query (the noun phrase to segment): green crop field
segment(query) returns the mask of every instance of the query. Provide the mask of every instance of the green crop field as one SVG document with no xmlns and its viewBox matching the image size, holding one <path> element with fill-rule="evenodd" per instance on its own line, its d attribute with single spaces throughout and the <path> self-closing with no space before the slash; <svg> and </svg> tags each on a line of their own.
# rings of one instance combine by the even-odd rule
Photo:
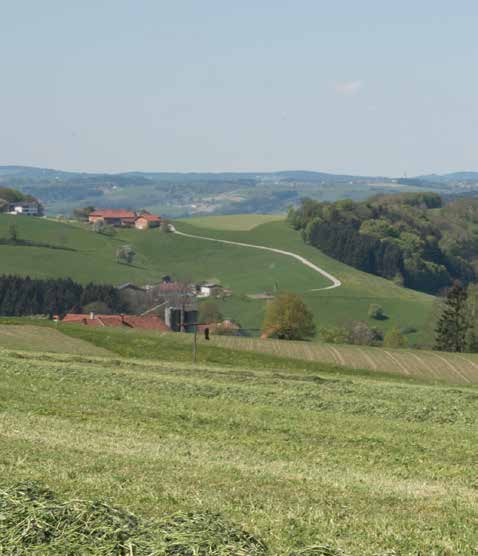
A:
<svg viewBox="0 0 478 556">
<path fill-rule="evenodd" d="M 183 221 L 190 223 L 196 227 L 201 228 L 220 230 L 247 231 L 251 230 L 262 224 L 283 220 L 285 215 L 257 214 L 243 214 L 241 215 L 209 216 L 210 217 L 194 217 Z"/>
<path fill-rule="evenodd" d="M 330 365 L 200 345 L 198 365 L 186 362 L 190 357 L 190 336 L 62 326 L 58 332 L 44 325 L 45 332 L 82 339 L 85 345 L 95 335 L 97 345 L 150 358 L 145 359 L 74 354 L 19 352 L 0 348 L 0 477 L 0 488 L 27 480 L 39 481 L 66 499 L 102 499 L 143 516 L 161 519 L 173 512 L 215 512 L 264 541 L 269 556 L 296 554 L 370 556 L 379 554 L 471 556 L 478 551 L 478 496 L 476 474 L 478 451 L 478 388 L 422 383 L 409 378 L 340 370 Z M 18 347 L 32 335 L 31 327 L 13 326 Z M 302 552 L 306 546 L 329 547 Z M 218 555 L 246 553 L 210 552 Z"/>
<path fill-rule="evenodd" d="M 217 280 L 234 293 L 219 304 L 224 316 L 236 319 L 243 327 L 256 329 L 261 326 L 266 301 L 247 297 L 278 289 L 301 294 L 314 313 L 318 327 L 340 324 L 352 320 L 366 320 L 384 329 L 394 326 L 414 328 L 419 332 L 410 334 L 410 343 L 430 342 L 432 329 L 430 321 L 434 306 L 434 297 L 402 288 L 386 280 L 357 271 L 326 256 L 316 249 L 303 243 L 298 233 L 289 228 L 284 221 L 274 221 L 259 225 L 250 230 L 220 230 L 193 226 L 194 220 L 177 222 L 176 228 L 188 233 L 284 249 L 301 255 L 339 278 L 344 285 L 333 290 L 311 291 L 331 284 L 326 278 L 290 257 L 260 250 L 161 233 L 157 230 L 142 232 L 135 230 L 122 230 L 113 239 L 94 233 L 84 227 L 57 221 L 0 215 L 0 237 L 6 237 L 10 225 L 15 224 L 20 238 L 44 242 L 66 247 L 73 250 L 50 249 L 39 247 L 0 245 L 1 271 L 39 277 L 69 276 L 81 282 L 98 281 L 118 284 L 130 281 L 140 284 L 155 282 L 167 273 L 178 279 L 195 281 Z M 138 254 L 133 265 L 118 264 L 115 259 L 116 248 L 125 242 L 133 246 Z M 367 311 L 371 303 L 381 304 L 390 319 L 379 323 L 368 320 Z M 236 228 L 241 218 L 231 217 Z M 251 225 L 251 218 L 246 216 L 247 227 Z M 203 219 L 204 225 L 212 219 Z"/>
</svg>

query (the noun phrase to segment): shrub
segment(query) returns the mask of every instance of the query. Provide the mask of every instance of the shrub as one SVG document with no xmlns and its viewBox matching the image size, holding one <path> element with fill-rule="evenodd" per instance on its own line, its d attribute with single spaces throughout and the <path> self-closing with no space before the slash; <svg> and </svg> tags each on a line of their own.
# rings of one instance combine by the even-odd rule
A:
<svg viewBox="0 0 478 556">
<path fill-rule="evenodd" d="M 368 312 L 368 316 L 373 319 L 378 320 L 384 320 L 388 318 L 385 313 L 383 309 L 380 305 L 376 304 L 371 304 L 369 307 Z"/>
<path fill-rule="evenodd" d="M 340 327 L 329 327 L 320 329 L 320 335 L 321 339 L 328 343 L 341 344 L 349 343 L 349 334 L 346 328 Z"/>
<path fill-rule="evenodd" d="M 357 345 L 379 345 L 383 339 L 383 332 L 374 327 L 370 327 L 366 322 L 358 321 L 350 323 L 347 327 L 349 343 Z"/>
<path fill-rule="evenodd" d="M 397 327 L 393 327 L 385 333 L 384 342 L 384 346 L 391 348 L 401 348 L 406 347 L 407 343 L 407 339 L 405 337 Z"/>
</svg>

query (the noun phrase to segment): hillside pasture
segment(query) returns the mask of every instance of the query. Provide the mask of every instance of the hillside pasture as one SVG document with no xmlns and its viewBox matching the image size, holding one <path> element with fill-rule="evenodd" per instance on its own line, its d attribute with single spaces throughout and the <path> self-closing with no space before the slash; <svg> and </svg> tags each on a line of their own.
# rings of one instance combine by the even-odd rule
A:
<svg viewBox="0 0 478 556">
<path fill-rule="evenodd" d="M 213 280 L 232 290 L 232 296 L 218 301 L 223 315 L 236 320 L 256 334 L 262 323 L 265 307 L 264 299 L 252 299 L 247 296 L 279 291 L 289 291 L 301 295 L 314 314 L 318 328 L 343 324 L 351 320 L 364 320 L 385 330 L 393 326 L 406 327 L 418 330 L 407 337 L 411 343 L 430 343 L 432 327 L 430 321 L 436 298 L 396 286 L 392 282 L 360 272 L 336 261 L 303 242 L 299 234 L 287 226 L 286 221 L 274 221 L 259 225 L 248 231 L 210 229 L 193 226 L 194 219 L 177 223 L 177 228 L 187 233 L 277 248 L 299 254 L 340 279 L 343 286 L 327 291 L 311 291 L 330 285 L 330 281 L 291 257 L 259 250 L 162 233 L 156 229 L 144 232 L 136 230 L 121 230 L 112 238 L 93 232 L 84 226 L 45 219 L 0 215 L 0 237 L 7 237 L 9 225 L 15 224 L 20 238 L 67 247 L 72 250 L 50 249 L 43 247 L 0 245 L 1 272 L 40 278 L 55 277 L 70 277 L 82 283 L 93 281 L 116 284 L 131 282 L 141 285 L 160 281 L 162 276 L 169 275 L 176 279 L 196 282 Z M 117 248 L 125 243 L 131 245 L 137 254 L 132 265 L 117 263 L 115 255 Z M 379 323 L 368 318 L 368 306 L 373 303 L 381 305 L 389 318 Z M 221 226 L 225 227 L 230 218 L 232 227 L 240 226 L 241 216 L 227 217 Z"/>
</svg>

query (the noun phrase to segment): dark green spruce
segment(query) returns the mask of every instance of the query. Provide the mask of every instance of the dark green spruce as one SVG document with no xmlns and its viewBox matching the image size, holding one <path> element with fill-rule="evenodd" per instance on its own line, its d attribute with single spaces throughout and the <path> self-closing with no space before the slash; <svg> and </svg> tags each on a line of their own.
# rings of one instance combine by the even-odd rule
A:
<svg viewBox="0 0 478 556">
<path fill-rule="evenodd" d="M 448 292 L 443 311 L 439 319 L 436 330 L 435 349 L 440 351 L 455 352 L 462 352 L 466 350 L 468 332 L 471 326 L 471 320 L 469 314 L 467 302 L 468 296 L 467 291 L 459 282 L 455 282 Z"/>
</svg>

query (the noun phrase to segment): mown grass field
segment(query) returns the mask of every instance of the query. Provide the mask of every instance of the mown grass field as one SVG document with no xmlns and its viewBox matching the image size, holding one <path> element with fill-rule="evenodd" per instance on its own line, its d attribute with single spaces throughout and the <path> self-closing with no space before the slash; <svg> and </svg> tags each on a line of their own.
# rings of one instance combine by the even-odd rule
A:
<svg viewBox="0 0 478 556">
<path fill-rule="evenodd" d="M 330 545 L 332 555 L 339 549 L 352 556 L 385 555 L 474 555 L 478 549 L 478 486 L 475 467 L 478 456 L 478 389 L 471 387 L 420 384 L 409 379 L 373 377 L 358 373 L 339 373 L 331 365 L 294 361 L 274 366 L 278 359 L 268 355 L 234 352 L 212 345 L 218 359 L 229 354 L 228 362 L 190 364 L 177 355 L 191 356 L 185 344 L 170 347 L 145 335 L 142 354 L 156 346 L 157 361 L 84 355 L 48 354 L 0 350 L 0 475 L 11 483 L 33 479 L 48 485 L 64 498 L 101 498 L 145 516 L 160 517 L 179 510 L 219 512 L 266 542 L 271 554 L 284 555 L 308 545 Z M 110 346 L 129 343 L 123 333 L 122 341 L 110 342 Z M 161 354 L 175 358 L 174 362 L 161 360 Z M 12 326 L 21 337 L 23 327 Z"/>
<path fill-rule="evenodd" d="M 346 345 L 337 345 L 322 343 L 296 342 L 285 342 L 277 340 L 262 340 L 254 338 L 247 338 L 220 336 L 216 336 L 211 339 L 213 345 L 229 348 L 235 350 L 244 350 L 260 353 L 265 353 L 280 357 L 327 363 L 352 369 L 388 372 L 406 377 L 435 381 L 443 381 L 454 384 L 478 384 L 478 354 L 454 354 L 432 351 L 404 349 L 395 349 Z"/>
<path fill-rule="evenodd" d="M 240 364 L 265 366 L 269 368 L 301 368 L 307 364 L 311 370 L 317 369 L 324 365 L 335 366 L 337 370 L 345 368 L 348 372 L 362 374 L 366 371 L 372 376 L 377 375 L 382 377 L 387 373 L 393 376 L 422 381 L 463 385 L 478 384 L 478 354 L 455 354 L 432 351 L 405 349 L 373 348 L 363 346 L 337 345 L 314 342 L 297 342 L 212 335 L 210 341 L 205 341 L 202 335 L 197 336 L 198 347 L 197 352 L 198 362 L 229 365 L 232 357 Z M 192 353 L 192 335 L 186 334 L 162 333 L 115 329 L 91 329 L 79 326 L 63 325 L 60 329 L 63 333 L 125 357 L 156 359 L 175 361 L 191 361 Z"/>
<path fill-rule="evenodd" d="M 63 353 L 106 356 L 109 354 L 108 350 L 94 345 L 79 338 L 71 337 L 65 335 L 51 327 L 35 325 L 33 320 L 32 324 L 28 324 L 19 326 L 4 324 L 0 323 L 0 349 L 16 349 L 34 351 L 58 352 Z"/>
<path fill-rule="evenodd" d="M 222 230 L 245 231 L 249 231 L 260 225 L 271 222 L 284 220 L 284 215 L 258 214 L 242 214 L 240 215 L 226 215 L 222 216 L 194 217 L 186 220 L 182 220 L 200 228 Z"/>
<path fill-rule="evenodd" d="M 365 320 L 384 329 L 393 326 L 417 328 L 418 332 L 409 335 L 410 343 L 431 342 L 430 318 L 433 312 L 434 297 L 395 286 L 391 282 L 359 272 L 324 255 L 313 247 L 304 244 L 299 235 L 280 220 L 258 225 L 247 231 L 210 229 L 183 222 L 177 224 L 178 229 L 190 233 L 285 249 L 304 256 L 338 277 L 344 284 L 339 288 L 326 291 L 310 291 L 329 285 L 328 280 L 290 257 L 249 248 L 222 244 L 161 233 L 157 230 L 146 232 L 131 230 L 120 231 L 115 238 L 108 238 L 76 225 L 49 220 L 0 215 L 0 237 L 5 237 L 11 224 L 16 224 L 20 238 L 63 245 L 76 251 L 54 250 L 40 247 L 0 246 L 1 271 L 39 277 L 69 276 L 81 282 L 96 281 L 118 284 L 130 281 L 140 284 L 155 282 L 167 274 L 182 280 L 217 280 L 234 292 L 220 304 L 225 317 L 235 318 L 244 327 L 252 329 L 260 328 L 265 308 L 264 300 L 251 299 L 246 296 L 277 289 L 301 294 L 314 313 L 318 327 L 335 325 L 352 320 Z M 116 248 L 123 243 L 131 243 L 138 254 L 132 266 L 117 263 L 115 259 Z M 367 311 L 371 303 L 380 303 L 390 318 L 379 323 L 368 320 Z M 212 225 L 218 227 L 217 219 L 201 219 L 204 227 L 212 220 Z M 241 225 L 240 218 L 235 216 L 232 221 L 236 228 Z M 251 216 L 246 216 L 244 226 L 251 226 Z"/>
</svg>

